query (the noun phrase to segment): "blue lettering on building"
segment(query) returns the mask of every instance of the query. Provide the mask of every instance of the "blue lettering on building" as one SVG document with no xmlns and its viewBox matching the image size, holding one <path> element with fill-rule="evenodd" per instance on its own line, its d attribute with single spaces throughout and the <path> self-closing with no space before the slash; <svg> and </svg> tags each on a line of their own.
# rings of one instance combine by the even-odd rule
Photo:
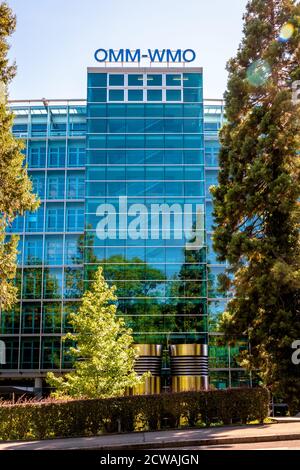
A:
<svg viewBox="0 0 300 470">
<path fill-rule="evenodd" d="M 167 62 L 180 63 L 185 62 L 189 63 L 194 61 L 196 58 L 196 54 L 194 50 L 190 49 L 183 50 L 179 49 L 175 50 L 165 49 L 160 50 L 155 48 L 154 50 L 148 49 L 147 52 L 142 53 L 140 49 L 133 50 L 127 49 L 121 49 L 117 50 L 109 49 L 108 50 L 100 48 L 96 50 L 94 56 L 96 61 L 101 63 L 106 62 L 116 62 L 114 63 L 123 62 L 127 63 L 130 62 L 140 62 L 142 58 L 150 59 L 150 62 L 156 62 L 160 63 Z"/>
<path fill-rule="evenodd" d="M 164 49 L 161 51 L 157 49 L 153 50 L 148 49 L 148 56 L 151 62 L 163 62 L 164 60 L 166 50 Z"/>
</svg>

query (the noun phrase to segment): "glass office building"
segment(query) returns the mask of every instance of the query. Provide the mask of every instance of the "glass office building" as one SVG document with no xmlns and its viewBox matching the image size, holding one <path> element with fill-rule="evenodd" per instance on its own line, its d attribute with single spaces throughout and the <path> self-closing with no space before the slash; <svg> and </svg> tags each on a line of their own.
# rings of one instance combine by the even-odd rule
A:
<svg viewBox="0 0 300 470">
<path fill-rule="evenodd" d="M 212 220 L 212 204 L 209 187 L 216 183 L 218 171 L 218 132 L 223 120 L 223 103 L 214 100 L 203 102 L 203 78 L 201 68 L 96 68 L 88 69 L 87 100 L 26 102 L 11 103 L 15 118 L 13 133 L 27 143 L 24 152 L 33 186 L 41 201 L 38 211 L 18 218 L 10 230 L 20 236 L 17 283 L 21 300 L 12 312 L 1 312 L 0 333 L 6 349 L 5 364 L 0 365 L 0 385 L 11 383 L 39 387 L 49 369 L 62 373 L 72 367 L 68 353 L 69 344 L 61 341 L 63 336 L 70 329 L 69 314 L 77 310 L 84 290 L 88 287 L 98 266 L 102 265 L 106 281 L 117 286 L 118 312 L 132 329 L 140 355 L 137 365 L 137 371 L 151 370 L 153 375 L 149 391 L 184 390 L 210 386 L 221 388 L 232 386 L 251 385 L 251 377 L 238 367 L 235 359 L 240 349 L 247 346 L 242 342 L 234 347 L 220 346 L 220 335 L 216 332 L 218 316 L 225 308 L 227 296 L 217 290 L 217 277 L 225 268 L 218 263 L 211 244 Z"/>
</svg>

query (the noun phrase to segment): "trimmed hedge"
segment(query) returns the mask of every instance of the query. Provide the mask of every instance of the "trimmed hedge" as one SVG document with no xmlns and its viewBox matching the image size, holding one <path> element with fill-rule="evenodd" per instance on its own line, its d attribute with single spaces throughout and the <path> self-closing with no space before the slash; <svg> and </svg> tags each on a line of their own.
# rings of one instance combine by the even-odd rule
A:
<svg viewBox="0 0 300 470">
<path fill-rule="evenodd" d="M 123 432 L 150 430 L 158 430 L 167 427 L 175 428 L 183 425 L 191 427 L 210 425 L 214 423 L 226 425 L 233 422 L 243 424 L 257 420 L 262 423 L 268 415 L 269 407 L 269 395 L 268 390 L 261 388 L 253 389 L 235 389 L 177 393 L 146 396 L 132 396 L 104 399 L 37 402 L 30 402 L 12 405 L 4 402 L 0 403 L 0 440 L 41 439 L 59 437 L 92 436 L 104 433 L 118 432 L 120 425 Z"/>
</svg>

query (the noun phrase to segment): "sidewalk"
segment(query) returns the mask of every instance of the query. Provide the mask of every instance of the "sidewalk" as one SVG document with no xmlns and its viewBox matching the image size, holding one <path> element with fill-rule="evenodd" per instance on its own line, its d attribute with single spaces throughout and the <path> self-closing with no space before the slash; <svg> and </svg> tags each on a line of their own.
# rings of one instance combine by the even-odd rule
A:
<svg viewBox="0 0 300 470">
<path fill-rule="evenodd" d="M 300 422 L 294 423 L 278 423 L 263 425 L 256 425 L 232 427 L 220 427 L 199 429 L 179 430 L 173 430 L 154 432 L 142 432 L 138 433 L 106 435 L 94 437 L 73 438 L 36 441 L 18 441 L 0 442 L 0 450 L 74 450 L 78 449 L 87 450 L 100 450 L 157 449 L 207 445 L 260 442 L 268 442 L 290 440 L 300 440 Z"/>
</svg>

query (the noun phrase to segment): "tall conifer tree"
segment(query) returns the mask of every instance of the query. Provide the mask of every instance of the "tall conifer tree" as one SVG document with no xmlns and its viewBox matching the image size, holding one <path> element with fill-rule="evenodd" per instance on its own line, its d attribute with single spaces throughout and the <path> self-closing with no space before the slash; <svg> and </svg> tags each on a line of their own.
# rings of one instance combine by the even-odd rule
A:
<svg viewBox="0 0 300 470">
<path fill-rule="evenodd" d="M 16 140 L 12 134 L 13 115 L 7 108 L 7 87 L 9 83 L 15 75 L 15 66 L 9 66 L 7 55 L 9 49 L 8 38 L 15 30 L 16 22 L 15 18 L 7 4 L 5 2 L 0 4 L 0 309 L 11 307 L 16 301 L 17 290 L 13 283 L 16 273 L 16 257 L 17 253 L 18 237 L 13 236 L 8 240 L 6 237 L 8 227 L 18 215 L 23 214 L 25 210 L 32 210 L 36 209 L 38 204 L 36 198 L 31 192 L 32 186 L 25 167 L 23 166 L 24 156 L 21 152 L 23 145 L 20 141 Z"/>
<path fill-rule="evenodd" d="M 227 260 L 231 266 L 231 275 L 222 280 L 225 288 L 233 288 L 234 296 L 223 316 L 222 326 L 227 338 L 234 339 L 244 335 L 248 336 L 251 348 L 243 355 L 241 364 L 251 369 L 259 370 L 262 380 L 272 391 L 281 393 L 291 406 L 291 410 L 299 409 L 300 397 L 300 366 L 294 366 L 291 360 L 293 340 L 300 339 L 300 265 L 299 224 L 300 175 L 299 157 L 300 108 L 298 103 L 292 100 L 292 83 L 300 78 L 300 5 L 292 0 L 250 0 L 244 18 L 244 36 L 236 56 L 228 62 L 229 81 L 225 98 L 227 123 L 221 131 L 221 141 L 219 186 L 212 189 L 215 207 L 215 221 L 214 246 L 221 260 Z"/>
</svg>

